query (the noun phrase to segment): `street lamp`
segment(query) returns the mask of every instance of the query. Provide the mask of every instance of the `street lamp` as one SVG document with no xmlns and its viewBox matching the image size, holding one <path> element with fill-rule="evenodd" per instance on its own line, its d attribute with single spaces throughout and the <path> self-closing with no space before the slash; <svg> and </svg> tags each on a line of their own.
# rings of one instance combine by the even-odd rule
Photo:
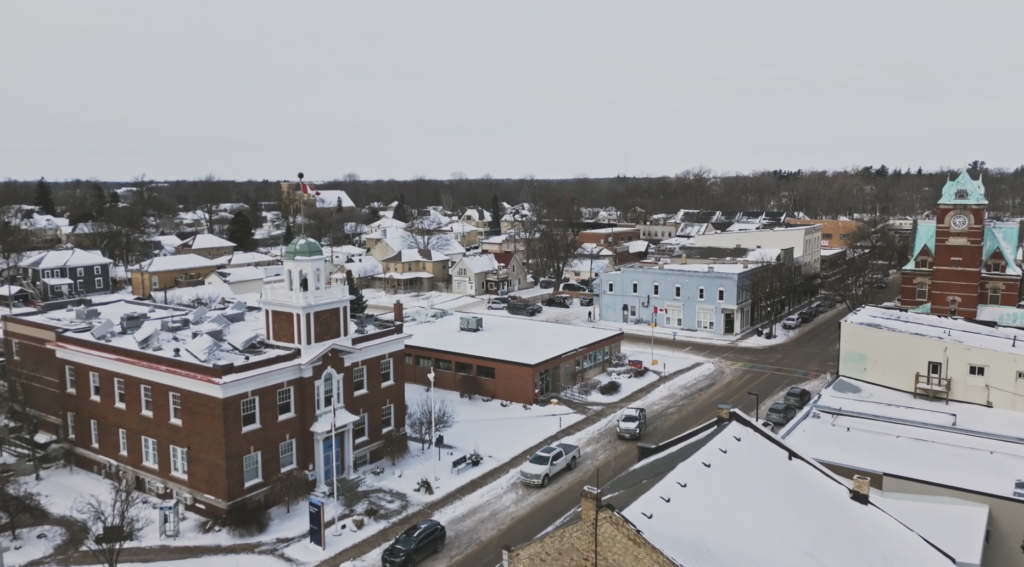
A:
<svg viewBox="0 0 1024 567">
<path fill-rule="evenodd" d="M 431 433 L 430 442 L 432 446 L 435 442 L 435 417 L 434 394 L 434 388 L 435 374 L 432 366 L 431 366 L 427 376 L 430 383 L 429 399 L 431 415 Z"/>
<path fill-rule="evenodd" d="M 755 421 L 759 421 L 759 395 L 756 393 L 752 392 L 748 392 L 747 394 L 755 397 Z"/>
</svg>

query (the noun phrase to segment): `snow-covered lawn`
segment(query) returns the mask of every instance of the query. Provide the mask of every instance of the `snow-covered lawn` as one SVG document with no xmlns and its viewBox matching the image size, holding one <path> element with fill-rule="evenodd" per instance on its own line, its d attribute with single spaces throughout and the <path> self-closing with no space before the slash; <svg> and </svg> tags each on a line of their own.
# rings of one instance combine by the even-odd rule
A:
<svg viewBox="0 0 1024 567">
<path fill-rule="evenodd" d="M 222 555 L 208 556 L 184 560 L 180 560 L 151 563 L 121 563 L 120 567 L 152 567 L 156 566 L 163 567 L 286 567 L 290 564 L 272 556 L 252 554 L 248 555 Z"/>
<path fill-rule="evenodd" d="M 461 294 L 434 292 L 426 292 L 410 294 L 385 294 L 383 290 L 365 289 L 361 294 L 366 298 L 368 306 L 378 311 L 382 310 L 388 313 L 392 312 L 395 301 L 401 301 L 405 310 L 414 307 L 433 308 L 451 310 L 460 310 L 465 306 L 478 304 L 483 305 L 483 300 L 475 297 Z"/>
<path fill-rule="evenodd" d="M 602 384 L 614 379 L 620 383 L 620 390 L 615 394 L 603 395 L 596 387 L 588 397 L 587 403 L 607 404 L 618 401 L 666 375 L 691 365 L 702 360 L 698 357 L 688 356 L 669 355 L 664 349 L 656 349 L 653 355 L 649 349 L 643 349 L 637 344 L 624 348 L 622 352 L 631 360 L 640 360 L 644 367 L 651 368 L 657 371 L 648 371 L 642 376 L 634 378 L 624 373 L 626 369 L 611 369 L 593 378 Z M 656 359 L 657 366 L 652 365 Z"/>
<path fill-rule="evenodd" d="M 432 564 L 442 565 L 458 556 L 477 542 L 486 539 L 504 526 L 520 520 L 524 514 L 528 514 L 533 504 L 545 499 L 545 491 L 522 486 L 518 481 L 518 471 L 512 470 L 506 475 L 436 513 L 433 517 L 443 523 L 449 532 L 446 549 Z M 580 445 L 584 452 L 584 460 L 576 471 L 563 474 L 576 477 L 575 480 L 557 479 L 556 482 L 579 482 L 587 475 L 593 475 L 586 462 L 599 460 L 604 455 L 621 448 L 621 444 L 612 431 L 617 414 L 613 414 L 578 433 L 566 437 L 559 441 Z M 702 365 L 656 389 L 639 403 L 654 413 L 671 407 L 678 411 L 679 400 L 695 382 L 707 376 L 715 368 L 711 363 Z M 343 563 L 338 567 L 377 567 L 385 545 L 357 559 Z"/>
<path fill-rule="evenodd" d="M 41 526 L 18 530 L 18 539 L 12 541 L 9 533 L 5 532 L 0 536 L 0 544 L 9 550 L 3 553 L 3 565 L 19 565 L 49 555 L 53 550 L 65 537 L 65 529 L 54 526 Z M 39 538 L 42 533 L 45 537 Z"/>
<path fill-rule="evenodd" d="M 421 451 L 419 443 L 410 443 L 411 454 L 393 466 L 386 462 L 382 463 L 386 470 L 382 476 L 368 476 L 364 488 L 382 487 L 408 494 L 412 503 L 423 503 L 432 501 L 500 465 L 549 436 L 583 418 L 565 406 L 556 405 L 540 406 L 513 404 L 503 407 L 500 400 L 484 401 L 479 396 L 471 400 L 460 398 L 456 392 L 435 389 L 435 398 L 445 398 L 455 410 L 456 422 L 452 429 L 443 433 L 445 445 L 453 448 L 443 450 L 439 461 L 437 449 Z M 483 462 L 479 466 L 466 468 L 459 473 L 452 471 L 450 466 L 453 460 L 469 454 L 475 450 L 484 456 Z M 430 394 L 423 386 L 406 384 L 406 399 L 410 408 L 415 408 L 420 398 Z M 433 496 L 413 491 L 422 478 L 430 479 L 434 489 Z"/>
</svg>

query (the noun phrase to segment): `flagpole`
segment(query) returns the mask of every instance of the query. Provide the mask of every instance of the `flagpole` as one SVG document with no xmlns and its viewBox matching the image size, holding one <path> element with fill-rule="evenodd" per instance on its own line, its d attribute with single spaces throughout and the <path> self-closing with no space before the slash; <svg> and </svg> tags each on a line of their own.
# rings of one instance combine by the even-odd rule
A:
<svg viewBox="0 0 1024 567">
<path fill-rule="evenodd" d="M 304 175 L 301 171 L 298 174 L 300 194 L 300 218 L 302 222 L 302 236 L 305 236 L 305 223 L 304 214 L 305 196 L 304 185 L 303 181 Z"/>
</svg>

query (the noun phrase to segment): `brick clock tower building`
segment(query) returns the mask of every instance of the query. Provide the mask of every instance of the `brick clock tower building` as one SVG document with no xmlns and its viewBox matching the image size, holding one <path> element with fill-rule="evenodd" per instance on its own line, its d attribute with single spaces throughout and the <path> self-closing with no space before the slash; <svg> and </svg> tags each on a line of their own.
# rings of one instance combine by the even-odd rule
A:
<svg viewBox="0 0 1024 567">
<path fill-rule="evenodd" d="M 935 220 L 916 222 L 911 260 L 902 270 L 901 305 L 918 311 L 976 319 L 980 305 L 1015 307 L 1019 299 L 1019 289 L 1022 272 L 1017 260 L 1020 246 L 1018 223 L 986 221 L 987 202 L 981 180 L 974 180 L 964 171 L 956 180 L 947 181 L 938 200 Z"/>
<path fill-rule="evenodd" d="M 212 517 L 267 495 L 277 476 L 296 469 L 305 473 L 311 485 L 326 491 L 336 478 L 352 477 L 357 469 L 382 458 L 385 439 L 404 430 L 404 334 L 400 316 L 393 326 L 355 329 L 349 322 L 350 298 L 348 286 L 327 279 L 324 253 L 315 241 L 301 236 L 287 247 L 284 262 L 285 282 L 265 285 L 260 308 L 240 302 L 192 309 L 128 300 L 56 310 L 4 316 L 4 351 L 9 354 L 7 378 L 12 397 L 10 415 L 43 445 L 60 444 L 74 455 L 75 465 L 95 472 L 134 480 L 136 488 L 179 501 L 194 511 Z"/>
</svg>

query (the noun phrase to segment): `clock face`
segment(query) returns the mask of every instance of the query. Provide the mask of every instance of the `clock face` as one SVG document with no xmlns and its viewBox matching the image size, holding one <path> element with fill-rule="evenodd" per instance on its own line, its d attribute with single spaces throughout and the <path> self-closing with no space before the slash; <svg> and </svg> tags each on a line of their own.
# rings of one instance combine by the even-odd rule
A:
<svg viewBox="0 0 1024 567">
<path fill-rule="evenodd" d="M 955 229 L 960 230 L 964 229 L 968 226 L 969 220 L 967 216 L 962 214 L 959 214 L 952 217 L 950 221 L 950 225 Z"/>
</svg>

